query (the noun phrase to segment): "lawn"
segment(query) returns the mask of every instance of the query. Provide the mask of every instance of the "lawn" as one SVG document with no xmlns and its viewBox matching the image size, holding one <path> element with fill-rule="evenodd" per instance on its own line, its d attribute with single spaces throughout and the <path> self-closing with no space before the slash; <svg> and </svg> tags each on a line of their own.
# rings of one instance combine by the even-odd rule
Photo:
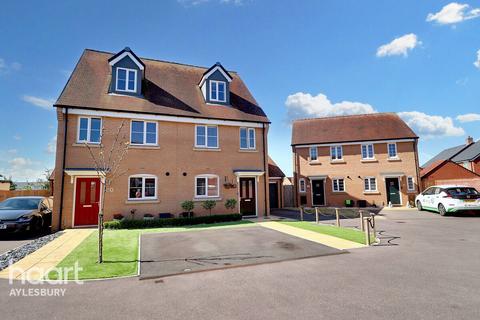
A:
<svg viewBox="0 0 480 320">
<path fill-rule="evenodd" d="M 78 266 L 83 268 L 79 273 L 79 280 L 88 279 L 92 279 L 107 278 L 136 275 L 138 271 L 138 247 L 139 235 L 143 233 L 158 232 L 187 232 L 201 229 L 242 227 L 248 225 L 256 225 L 249 221 L 236 221 L 212 224 L 203 224 L 191 226 L 172 228 L 134 229 L 136 230 L 104 230 L 104 264 L 98 264 L 98 232 L 94 232 L 67 256 L 56 268 L 72 268 L 78 261 Z M 49 279 L 55 280 L 59 277 L 56 272 L 51 272 L 48 276 Z M 73 272 L 69 273 L 69 280 L 74 280 Z"/>
<path fill-rule="evenodd" d="M 299 228 L 316 232 L 328 235 L 355 242 L 365 244 L 365 236 L 364 232 L 357 230 L 349 228 L 345 228 L 326 225 L 322 225 L 314 224 L 310 222 L 280 222 L 280 223 Z"/>
</svg>

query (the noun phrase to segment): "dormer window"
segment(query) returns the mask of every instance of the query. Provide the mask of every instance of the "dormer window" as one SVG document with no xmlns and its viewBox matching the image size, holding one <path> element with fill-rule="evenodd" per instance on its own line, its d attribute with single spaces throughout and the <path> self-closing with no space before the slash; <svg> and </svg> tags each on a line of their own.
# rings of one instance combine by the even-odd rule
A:
<svg viewBox="0 0 480 320">
<path fill-rule="evenodd" d="M 210 80 L 210 99 L 211 101 L 222 102 L 226 102 L 226 83 L 223 81 Z"/>
<path fill-rule="evenodd" d="M 121 67 L 117 68 L 117 72 L 116 91 L 134 92 L 138 91 L 136 90 L 137 78 L 137 70 L 134 69 L 120 68 Z"/>
</svg>

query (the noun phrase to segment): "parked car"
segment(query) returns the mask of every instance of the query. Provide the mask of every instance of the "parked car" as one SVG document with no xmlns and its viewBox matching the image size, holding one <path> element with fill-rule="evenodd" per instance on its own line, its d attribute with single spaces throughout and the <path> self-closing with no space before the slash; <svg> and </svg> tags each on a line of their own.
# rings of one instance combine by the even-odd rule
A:
<svg viewBox="0 0 480 320">
<path fill-rule="evenodd" d="M 51 206 L 48 198 L 42 197 L 13 197 L 0 202 L 0 232 L 18 232 L 25 231 L 38 232 L 50 226 L 51 222 Z"/>
<path fill-rule="evenodd" d="M 449 213 L 461 211 L 480 210 L 480 193 L 475 188 L 467 186 L 439 185 L 441 186 L 433 186 L 428 188 L 416 197 L 416 205 L 419 210 L 430 210 L 438 212 L 443 216 Z"/>
</svg>

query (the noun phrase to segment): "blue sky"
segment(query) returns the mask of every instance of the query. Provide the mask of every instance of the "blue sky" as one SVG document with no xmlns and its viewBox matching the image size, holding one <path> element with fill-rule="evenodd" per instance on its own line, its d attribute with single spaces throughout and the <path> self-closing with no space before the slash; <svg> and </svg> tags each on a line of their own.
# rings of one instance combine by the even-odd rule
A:
<svg viewBox="0 0 480 320">
<path fill-rule="evenodd" d="M 480 139 L 480 9 L 480 1 L 453 3 L 449 1 L 357 1 L 325 1 L 208 0 L 122 1 L 108 2 L 82 1 L 20 1 L 3 3 L 0 18 L 0 113 L 1 117 L 0 174 L 12 175 L 14 180 L 34 180 L 42 175 L 44 169 L 54 167 L 54 139 L 56 132 L 56 116 L 50 106 L 60 93 L 84 48 L 90 48 L 115 52 L 128 45 L 140 56 L 207 66 L 219 61 L 228 69 L 238 71 L 272 122 L 269 138 L 270 154 L 287 174 L 291 174 L 290 121 L 297 117 L 310 117 L 369 112 L 399 112 L 421 137 L 420 156 L 422 163 L 444 148 L 463 143 L 467 135 Z"/>
</svg>

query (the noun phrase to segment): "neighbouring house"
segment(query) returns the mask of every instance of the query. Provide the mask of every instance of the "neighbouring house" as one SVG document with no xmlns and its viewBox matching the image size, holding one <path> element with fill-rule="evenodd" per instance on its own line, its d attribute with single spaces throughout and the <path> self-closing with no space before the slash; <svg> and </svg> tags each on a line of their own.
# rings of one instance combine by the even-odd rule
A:
<svg viewBox="0 0 480 320">
<path fill-rule="evenodd" d="M 283 180 L 285 179 L 285 175 L 278 165 L 269 157 L 268 158 L 269 185 L 269 203 L 271 209 L 282 208 L 284 207 L 284 199 Z"/>
<path fill-rule="evenodd" d="M 12 183 L 12 181 L 8 180 L 3 179 L 5 180 L 0 180 L 0 191 L 6 191 L 10 190 Z"/>
<path fill-rule="evenodd" d="M 139 57 L 128 47 L 115 54 L 91 50 L 84 51 L 64 89 L 54 106 L 57 110 L 58 126 L 54 197 L 54 228 L 68 228 L 96 224 L 100 201 L 101 181 L 88 150 L 96 153 L 112 145 L 115 131 L 124 123 L 121 133 L 128 137 L 128 152 L 120 168 L 125 173 L 108 186 L 105 201 L 105 219 L 110 221 L 116 213 L 141 219 L 146 214 L 168 213 L 177 216 L 182 213 L 181 202 L 192 199 L 195 203 L 194 215 L 209 214 L 200 204 L 207 200 L 217 201 L 212 214 L 228 213 L 224 205 L 227 199 L 238 199 L 236 211 L 246 216 L 261 216 L 269 214 L 267 137 L 269 120 L 237 73 L 225 69 L 219 62 L 208 68 Z"/>
<path fill-rule="evenodd" d="M 294 180 L 297 204 L 303 206 L 343 206 L 347 205 L 364 206 L 385 206 L 389 204 L 403 206 L 414 202 L 414 197 L 419 192 L 418 137 L 398 115 L 393 113 L 376 113 L 372 114 L 297 120 L 293 122 L 292 141 L 292 148 L 294 155 Z"/>
<path fill-rule="evenodd" d="M 420 171 L 422 190 L 424 190 L 431 186 L 438 185 L 465 185 L 474 187 L 480 190 L 480 175 L 466 168 L 465 167 L 450 160 L 436 160 Z"/>
<path fill-rule="evenodd" d="M 473 139 L 470 135 L 466 140 L 465 144 L 460 145 L 443 150 L 420 167 L 425 168 L 431 167 L 430 166 L 435 163 L 440 163 L 437 161 L 450 160 L 456 163 L 460 164 L 466 168 L 473 171 L 476 162 L 476 166 L 480 171 L 480 165 L 478 165 L 480 158 L 480 142 L 474 143 Z"/>
</svg>

